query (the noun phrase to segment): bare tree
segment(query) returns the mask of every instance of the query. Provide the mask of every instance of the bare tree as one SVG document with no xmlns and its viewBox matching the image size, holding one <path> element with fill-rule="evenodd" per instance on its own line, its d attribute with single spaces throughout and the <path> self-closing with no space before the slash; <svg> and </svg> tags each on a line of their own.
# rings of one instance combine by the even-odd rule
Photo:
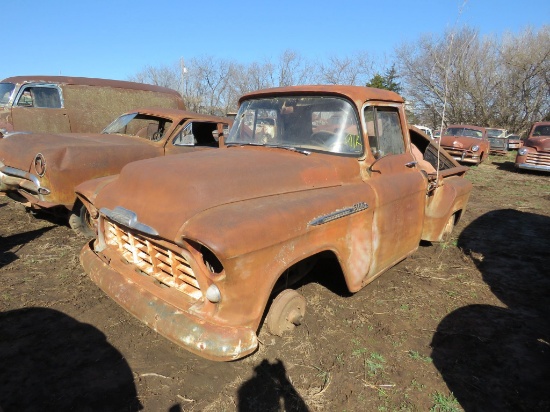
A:
<svg viewBox="0 0 550 412">
<path fill-rule="evenodd" d="M 525 130 L 531 122 L 545 116 L 549 109 L 548 67 L 550 48 L 550 30 L 546 25 L 537 34 L 528 29 L 516 37 L 509 33 L 502 41 L 490 36 L 480 37 L 478 31 L 467 27 L 456 31 L 448 31 L 440 40 L 430 36 L 424 36 L 415 42 L 399 46 L 396 51 L 399 73 L 405 84 L 405 94 L 414 107 L 416 115 L 429 125 L 437 127 L 444 115 L 446 123 L 471 123 L 483 126 L 501 127 L 520 132 Z"/>
<path fill-rule="evenodd" d="M 329 57 L 327 62 L 323 63 L 318 63 L 318 73 L 315 73 L 316 79 L 319 83 L 328 84 L 365 85 L 372 76 L 374 72 L 373 68 L 374 64 L 369 55 L 365 52 L 359 52 L 348 56 L 341 57 L 333 55 Z"/>
</svg>

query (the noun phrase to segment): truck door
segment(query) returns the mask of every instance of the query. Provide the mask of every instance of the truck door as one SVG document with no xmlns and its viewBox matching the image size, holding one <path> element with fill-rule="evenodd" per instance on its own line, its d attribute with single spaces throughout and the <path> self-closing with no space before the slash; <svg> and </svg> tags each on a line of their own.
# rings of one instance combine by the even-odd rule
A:
<svg viewBox="0 0 550 412">
<path fill-rule="evenodd" d="M 405 124 L 397 107 L 368 106 L 364 111 L 369 139 L 369 146 L 376 159 L 364 173 L 366 183 L 371 186 L 376 194 L 377 202 L 375 206 L 373 222 L 373 260 L 368 276 L 373 276 L 394 264 L 416 250 L 420 241 L 423 224 L 427 179 L 416 167 L 413 155 L 409 151 L 404 128 Z"/>
<path fill-rule="evenodd" d="M 29 84 L 20 88 L 12 107 L 12 117 L 14 130 L 19 131 L 62 133 L 70 132 L 70 123 L 67 110 L 63 105 L 63 100 L 60 87 L 53 84 Z"/>
</svg>

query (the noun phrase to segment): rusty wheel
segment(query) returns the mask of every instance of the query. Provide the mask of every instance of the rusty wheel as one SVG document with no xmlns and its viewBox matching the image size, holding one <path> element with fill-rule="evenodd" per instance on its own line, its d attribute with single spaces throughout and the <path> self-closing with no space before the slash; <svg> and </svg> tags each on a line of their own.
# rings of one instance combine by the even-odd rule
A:
<svg viewBox="0 0 550 412">
<path fill-rule="evenodd" d="M 69 226 L 78 233 L 90 238 L 95 236 L 96 232 L 96 222 L 94 222 L 85 206 L 80 203 L 78 203 L 73 211 L 69 217 Z"/>
<path fill-rule="evenodd" d="M 305 298 L 293 289 L 284 289 L 273 301 L 271 307 L 266 318 L 266 322 L 269 332 L 274 335 L 282 336 L 284 332 L 293 330 L 296 326 L 300 325 L 305 314 L 306 302 Z"/>
</svg>

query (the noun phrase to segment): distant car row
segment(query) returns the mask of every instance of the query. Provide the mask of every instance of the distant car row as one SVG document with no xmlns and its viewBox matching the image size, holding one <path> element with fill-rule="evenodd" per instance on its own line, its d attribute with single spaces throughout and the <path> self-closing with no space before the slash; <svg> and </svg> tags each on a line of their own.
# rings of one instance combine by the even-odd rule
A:
<svg viewBox="0 0 550 412">
<path fill-rule="evenodd" d="M 507 133 L 507 129 L 487 128 L 471 125 L 450 125 L 443 132 L 441 137 L 435 137 L 439 142 L 442 148 L 446 149 L 455 159 L 462 163 L 479 164 L 485 160 L 489 153 L 505 153 L 509 149 L 517 149 L 518 151 L 515 163 L 517 169 L 544 171 L 550 171 L 550 122 L 536 122 L 531 128 L 527 139 L 523 140 L 517 135 Z M 424 126 L 415 126 L 431 136 L 431 130 Z"/>
</svg>

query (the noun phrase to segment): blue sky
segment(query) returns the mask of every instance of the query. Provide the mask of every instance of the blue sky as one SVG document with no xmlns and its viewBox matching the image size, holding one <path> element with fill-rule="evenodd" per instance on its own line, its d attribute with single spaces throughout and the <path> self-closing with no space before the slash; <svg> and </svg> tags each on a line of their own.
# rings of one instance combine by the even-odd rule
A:
<svg viewBox="0 0 550 412">
<path fill-rule="evenodd" d="M 378 59 L 381 68 L 385 68 L 384 58 L 390 58 L 396 45 L 417 39 L 423 34 L 441 35 L 446 29 L 466 25 L 479 29 L 482 34 L 500 35 L 507 31 L 516 33 L 528 26 L 538 29 L 545 24 L 550 24 L 550 0 L 511 1 L 507 0 L 407 0 L 381 1 L 357 0 L 321 1 L 299 0 L 261 1 L 243 0 L 230 2 L 210 0 L 189 1 L 165 0 L 58 1 L 5 0 L 2 5 L 3 29 L 2 42 L 3 58 L 0 64 L 0 79 L 15 75 L 36 74 L 99 77 L 124 80 L 148 66 L 169 65 L 179 60 L 208 55 L 223 59 L 232 59 L 244 63 L 278 57 L 285 49 L 292 49 L 309 59 L 322 59 L 332 55 L 342 56 L 365 50 Z"/>
</svg>

